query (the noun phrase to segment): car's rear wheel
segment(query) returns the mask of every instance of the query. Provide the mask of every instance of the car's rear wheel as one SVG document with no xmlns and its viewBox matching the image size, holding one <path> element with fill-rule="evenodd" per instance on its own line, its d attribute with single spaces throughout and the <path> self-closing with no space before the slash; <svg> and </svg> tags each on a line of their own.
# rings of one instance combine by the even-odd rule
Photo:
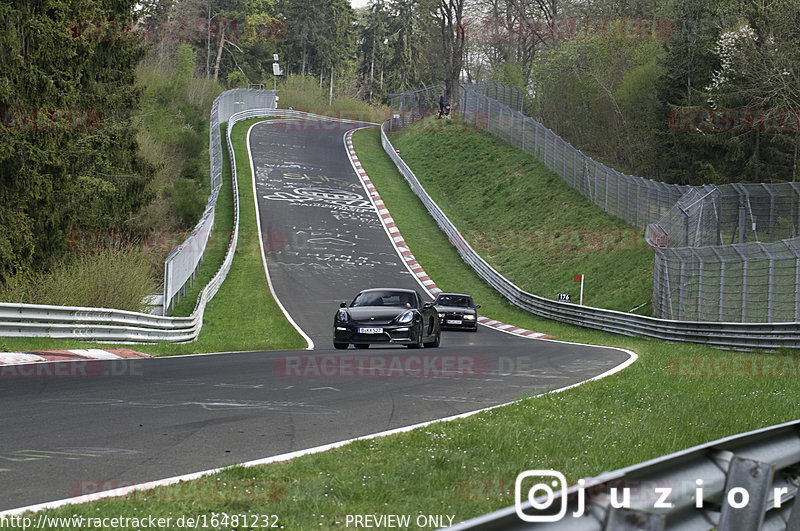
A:
<svg viewBox="0 0 800 531">
<path fill-rule="evenodd" d="M 334 348 L 337 349 L 347 349 L 349 345 L 348 343 L 334 342 L 333 341 Z"/>
</svg>

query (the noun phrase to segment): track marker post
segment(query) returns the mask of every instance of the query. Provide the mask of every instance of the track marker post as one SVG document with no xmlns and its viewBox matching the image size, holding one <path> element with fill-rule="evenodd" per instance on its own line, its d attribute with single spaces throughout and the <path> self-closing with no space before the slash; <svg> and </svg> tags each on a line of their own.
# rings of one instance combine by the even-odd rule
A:
<svg viewBox="0 0 800 531">
<path fill-rule="evenodd" d="M 574 282 L 580 282 L 580 291 L 579 304 L 582 305 L 583 294 L 584 288 L 584 275 L 582 274 L 575 274 L 573 278 Z"/>
</svg>

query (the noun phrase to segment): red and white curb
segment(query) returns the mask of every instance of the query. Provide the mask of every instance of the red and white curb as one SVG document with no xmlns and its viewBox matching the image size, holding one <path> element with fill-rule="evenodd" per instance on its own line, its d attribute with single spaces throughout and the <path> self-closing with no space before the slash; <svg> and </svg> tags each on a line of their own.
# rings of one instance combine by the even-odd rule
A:
<svg viewBox="0 0 800 531">
<path fill-rule="evenodd" d="M 420 284 L 434 297 L 442 291 L 424 270 L 411 252 L 379 194 L 360 163 L 353 147 L 352 138 L 353 130 L 345 134 L 345 142 L 352 165 L 367 192 L 370 199 L 377 209 L 379 217 L 393 244 L 411 272 L 415 275 Z M 552 336 L 518 327 L 479 315 L 478 320 L 479 324 L 513 335 L 530 338 L 552 338 Z"/>
<path fill-rule="evenodd" d="M 71 350 L 57 350 L 22 352 L 0 352 L 0 366 L 67 361 L 90 360 L 111 360 L 141 358 L 148 358 L 148 355 L 127 349 L 113 349 L 109 350 L 99 349 L 73 349 Z"/>
</svg>

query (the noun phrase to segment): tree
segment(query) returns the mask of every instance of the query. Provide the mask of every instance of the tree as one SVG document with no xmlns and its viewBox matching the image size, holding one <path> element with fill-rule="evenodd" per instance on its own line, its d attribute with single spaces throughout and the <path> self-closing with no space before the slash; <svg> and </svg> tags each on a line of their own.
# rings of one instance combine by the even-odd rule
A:
<svg viewBox="0 0 800 531">
<path fill-rule="evenodd" d="M 5 23 L 0 29 L 0 131 L 0 280 L 16 272 L 34 267 L 45 267 L 65 250 L 68 233 L 77 228 L 123 229 L 133 214 L 149 201 L 147 186 L 153 171 L 137 154 L 135 116 L 140 95 L 134 86 L 135 69 L 145 50 L 131 32 L 135 1 L 44 0 L 36 3 L 2 3 L 0 14 Z"/>
<path fill-rule="evenodd" d="M 752 121 L 748 126 L 755 142 L 751 162 L 757 168 L 761 163 L 761 140 L 763 132 L 774 134 L 769 140 L 780 142 L 780 137 L 776 138 L 775 134 L 788 133 L 793 137 L 791 170 L 792 180 L 797 181 L 798 149 L 800 145 L 800 26 L 800 6 L 796 1 L 777 0 L 768 5 L 760 2 L 744 2 L 746 21 L 722 33 L 718 39 L 715 51 L 720 60 L 720 68 L 715 71 L 709 90 L 712 101 L 740 101 L 751 110 Z"/>
<path fill-rule="evenodd" d="M 435 13 L 440 31 L 441 56 L 443 81 L 449 98 L 454 101 L 458 94 L 459 82 L 463 64 L 465 41 L 465 28 L 463 18 L 465 0 L 439 0 Z"/>
</svg>

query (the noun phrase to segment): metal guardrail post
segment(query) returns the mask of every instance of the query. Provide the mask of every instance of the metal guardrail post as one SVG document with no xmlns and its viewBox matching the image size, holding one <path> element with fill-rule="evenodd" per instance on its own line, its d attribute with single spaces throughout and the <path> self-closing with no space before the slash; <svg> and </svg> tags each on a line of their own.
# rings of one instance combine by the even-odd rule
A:
<svg viewBox="0 0 800 531">
<path fill-rule="evenodd" d="M 769 491 L 773 479 L 774 465 L 740 457 L 733 457 L 730 463 L 725 490 L 727 494 L 724 498 L 720 515 L 719 529 L 729 531 L 748 531 L 759 530 L 763 524 Z"/>
<path fill-rule="evenodd" d="M 487 531 L 499 529 L 526 529 L 531 527 L 540 531 L 605 531 L 666 529 L 672 531 L 747 531 L 776 530 L 797 531 L 800 526 L 800 506 L 798 502 L 798 485 L 800 481 L 800 419 L 782 424 L 724 438 L 584 480 L 584 489 L 574 485 L 568 489 L 554 494 L 553 499 L 565 503 L 565 518 L 556 521 L 523 522 L 517 514 L 518 509 L 531 521 L 540 512 L 528 501 L 459 523 L 452 528 L 457 531 Z M 625 496 L 613 495 L 613 490 L 629 493 L 626 504 Z M 514 492 L 518 500 L 527 500 L 527 496 Z M 542 508 L 545 500 L 537 498 L 537 502 Z M 583 496 L 583 511 L 581 515 L 581 496 Z"/>
<path fill-rule="evenodd" d="M 612 509 L 607 512 L 607 518 L 603 527 L 603 531 L 664 531 L 666 523 L 664 516 L 634 509 L 627 509 L 623 508 L 617 509 Z"/>
</svg>

